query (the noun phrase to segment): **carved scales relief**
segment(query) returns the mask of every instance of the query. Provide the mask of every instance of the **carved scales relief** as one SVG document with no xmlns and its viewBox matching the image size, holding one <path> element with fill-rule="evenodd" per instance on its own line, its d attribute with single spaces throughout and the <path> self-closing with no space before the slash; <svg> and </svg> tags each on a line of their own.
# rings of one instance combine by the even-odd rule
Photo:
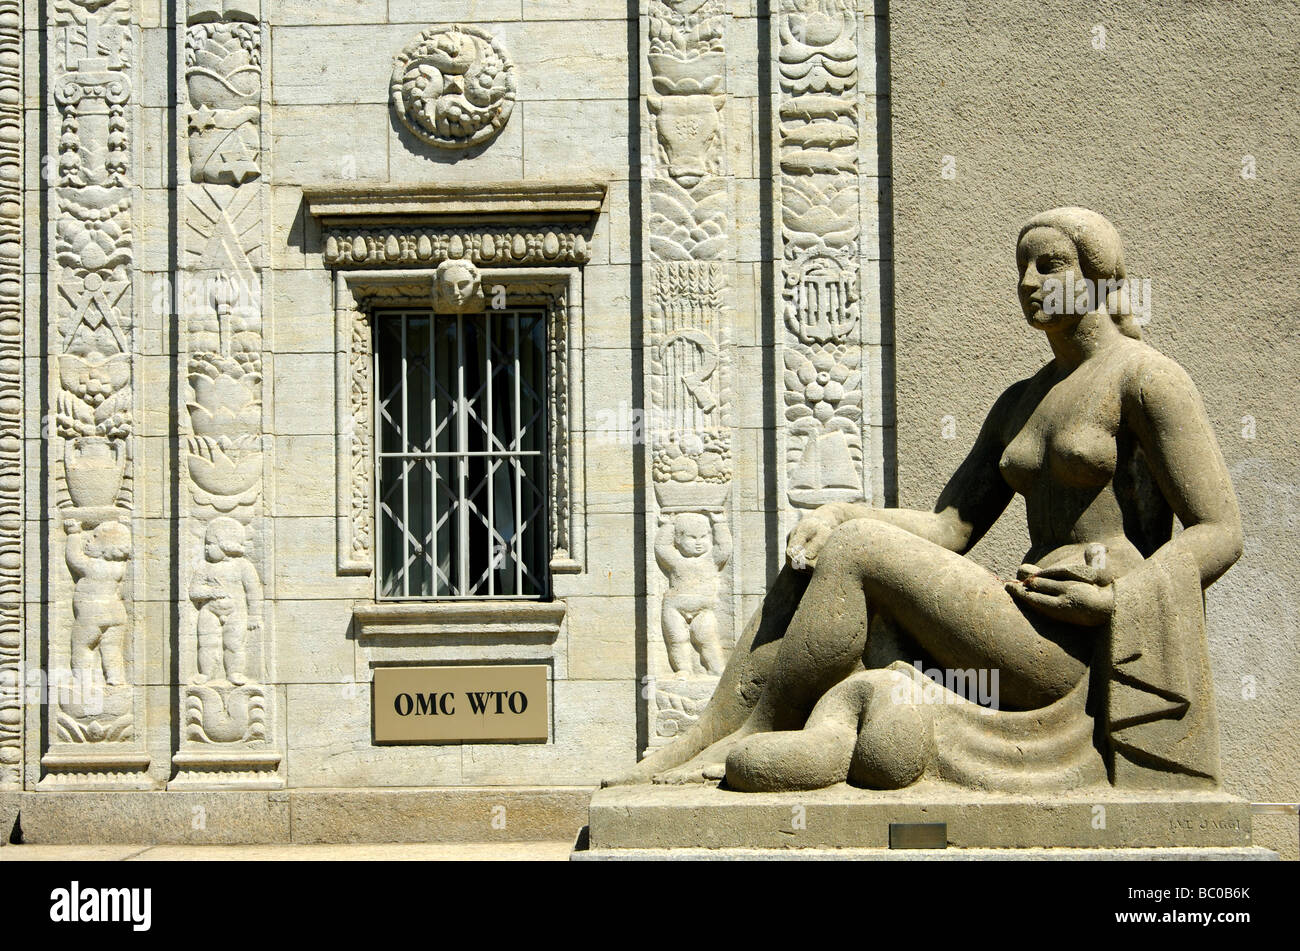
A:
<svg viewBox="0 0 1300 951">
<path fill-rule="evenodd" d="M 273 639 L 263 586 L 270 575 L 271 525 L 266 512 L 265 472 L 271 447 L 263 425 L 263 369 L 267 190 L 264 183 L 262 36 L 258 0 L 225 0 L 224 4 L 195 0 L 184 14 L 185 71 L 179 106 L 188 147 L 189 176 L 182 188 L 182 271 L 177 282 L 181 329 L 177 368 L 183 405 L 179 407 L 181 495 L 179 682 L 180 747 L 172 759 L 177 773 L 171 785 L 280 786 L 271 669 Z"/>
<path fill-rule="evenodd" d="M 57 159 L 50 191 L 52 292 L 48 317 L 49 387 L 50 556 L 47 642 L 52 685 L 47 753 L 42 760 L 48 784 L 132 786 L 150 784 L 144 772 L 149 762 L 141 734 L 144 700 L 139 686 L 141 649 L 135 593 L 141 583 L 134 485 L 138 453 L 133 359 L 137 301 L 132 287 L 135 139 L 137 126 L 133 87 L 138 41 L 130 0 L 54 0 L 45 5 L 51 77 L 47 143 Z"/>
<path fill-rule="evenodd" d="M 832 502 L 867 498 L 863 432 L 864 410 L 859 264 L 860 213 L 859 148 L 861 117 L 857 0 L 780 0 L 780 10 L 773 16 L 775 129 L 778 136 L 781 257 L 780 301 L 783 386 L 782 476 L 786 513 Z"/>
<path fill-rule="evenodd" d="M 22 780 L 22 654 L 24 626 L 22 586 L 23 558 L 23 493 L 24 461 L 22 440 L 24 415 L 22 364 L 23 353 L 22 132 L 22 48 L 23 4 L 17 0 L 0 0 L 0 788 L 19 785 Z"/>
<path fill-rule="evenodd" d="M 648 569 L 660 601 L 651 618 L 648 674 L 655 684 L 648 712 L 650 747 L 661 745 L 693 722 L 712 694 L 734 636 L 731 500 L 733 494 L 731 344 L 734 250 L 729 236 L 734 224 L 734 186 L 727 169 L 725 140 L 727 8 L 720 0 L 651 0 L 644 18 L 649 82 L 642 116 L 655 162 L 646 182 L 645 342 L 647 355 L 647 441 L 654 496 L 649 502 L 654 563 Z"/>
</svg>

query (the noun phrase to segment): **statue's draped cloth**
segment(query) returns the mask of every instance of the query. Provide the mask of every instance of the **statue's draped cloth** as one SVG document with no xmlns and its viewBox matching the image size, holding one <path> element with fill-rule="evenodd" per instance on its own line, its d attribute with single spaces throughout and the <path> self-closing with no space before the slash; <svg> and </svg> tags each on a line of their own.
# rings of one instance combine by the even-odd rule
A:
<svg viewBox="0 0 1300 951">
<path fill-rule="evenodd" d="M 1115 609 L 1093 666 L 1069 694 L 1047 707 L 1025 711 L 989 710 L 941 688 L 916 668 L 900 661 L 889 668 L 910 681 L 910 691 L 902 691 L 928 713 L 934 733 L 934 760 L 928 774 L 966 787 L 1009 792 L 1052 792 L 1107 783 L 1107 756 L 1117 788 L 1172 787 L 1218 782 L 1219 758 L 1200 573 L 1190 557 L 1183 555 L 1148 561 L 1114 583 Z"/>
<path fill-rule="evenodd" d="M 1154 558 L 1115 582 L 1115 609 L 1111 620 L 1106 722 L 1115 761 L 1116 785 L 1127 785 L 1131 766 L 1219 781 L 1218 741 L 1201 581 L 1197 566 L 1189 555 Z"/>
</svg>

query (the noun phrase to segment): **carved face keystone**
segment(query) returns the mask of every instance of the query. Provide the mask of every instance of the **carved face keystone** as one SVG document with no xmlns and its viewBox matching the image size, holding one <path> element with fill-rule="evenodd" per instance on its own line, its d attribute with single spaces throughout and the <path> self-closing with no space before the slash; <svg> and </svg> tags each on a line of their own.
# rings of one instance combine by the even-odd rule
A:
<svg viewBox="0 0 1300 951">
<path fill-rule="evenodd" d="M 437 272 L 435 300 L 435 309 L 442 313 L 464 313 L 483 309 L 484 300 L 478 268 L 469 261 L 459 260 L 450 260 L 440 265 Z"/>
</svg>

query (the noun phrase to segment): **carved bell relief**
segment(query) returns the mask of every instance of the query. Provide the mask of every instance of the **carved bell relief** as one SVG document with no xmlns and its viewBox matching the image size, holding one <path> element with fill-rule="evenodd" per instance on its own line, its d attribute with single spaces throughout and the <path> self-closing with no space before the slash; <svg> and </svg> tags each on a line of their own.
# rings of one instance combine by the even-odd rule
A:
<svg viewBox="0 0 1300 951">
<path fill-rule="evenodd" d="M 516 92 L 515 67 L 500 41 L 481 28 L 470 26 L 439 26 L 422 33 L 396 56 L 390 86 L 391 104 L 402 124 L 422 141 L 442 149 L 461 150 L 485 144 L 498 136 L 512 113 Z"/>
</svg>

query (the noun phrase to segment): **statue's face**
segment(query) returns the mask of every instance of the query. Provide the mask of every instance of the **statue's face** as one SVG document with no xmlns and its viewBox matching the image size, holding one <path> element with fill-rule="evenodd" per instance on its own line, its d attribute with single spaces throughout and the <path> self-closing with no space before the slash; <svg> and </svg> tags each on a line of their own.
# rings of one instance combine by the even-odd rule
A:
<svg viewBox="0 0 1300 951">
<path fill-rule="evenodd" d="M 474 276 L 467 268 L 457 268 L 449 270 L 446 274 L 446 292 L 450 301 L 457 306 L 464 306 L 473 298 L 476 282 Z"/>
<path fill-rule="evenodd" d="M 437 296 L 446 310 L 457 313 L 462 313 L 481 307 L 480 277 L 476 267 L 457 261 L 444 264 L 439 270 L 437 276 Z"/>
<path fill-rule="evenodd" d="M 689 514 L 679 517 L 676 527 L 676 546 L 681 553 L 689 557 L 697 557 L 706 553 L 710 550 L 712 542 L 709 521 L 702 516 Z"/>
<path fill-rule="evenodd" d="M 1083 277 L 1076 247 L 1070 238 L 1053 228 L 1039 227 L 1029 230 L 1022 238 L 1017 250 L 1019 272 L 1018 295 L 1026 318 L 1031 325 L 1044 330 L 1059 326 L 1076 317 L 1079 312 L 1072 305 Z"/>
</svg>

